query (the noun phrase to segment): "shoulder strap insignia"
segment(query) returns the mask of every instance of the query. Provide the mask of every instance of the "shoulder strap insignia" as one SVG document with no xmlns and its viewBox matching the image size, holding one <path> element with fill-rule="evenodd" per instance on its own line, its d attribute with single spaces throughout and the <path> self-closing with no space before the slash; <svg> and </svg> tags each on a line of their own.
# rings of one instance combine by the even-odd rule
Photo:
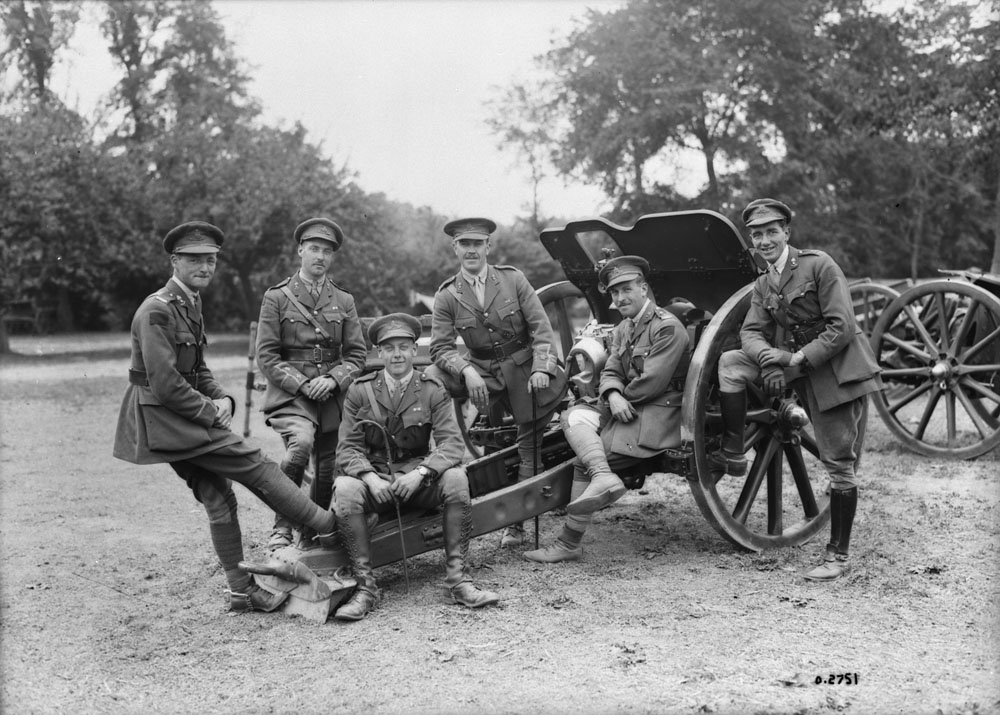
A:
<svg viewBox="0 0 1000 715">
<path fill-rule="evenodd" d="M 328 279 L 329 283 L 336 289 L 347 294 L 351 294 L 351 292 L 345 288 L 344 288 L 337 283 L 331 279 Z"/>
<path fill-rule="evenodd" d="M 493 266 L 495 268 L 499 270 L 511 271 L 516 272 L 521 272 L 519 268 L 509 265 L 498 264 Z"/>
<path fill-rule="evenodd" d="M 164 304 L 169 304 L 178 301 L 180 297 L 165 287 L 150 295 Z"/>
<path fill-rule="evenodd" d="M 279 289 L 288 284 L 291 279 L 289 276 L 278 283 L 268 288 L 268 290 L 272 290 Z"/>
<path fill-rule="evenodd" d="M 378 370 L 373 370 L 359 377 L 355 378 L 354 383 L 358 383 L 363 382 L 370 381 L 376 378 L 379 372 Z"/>
<path fill-rule="evenodd" d="M 443 282 L 441 283 L 436 292 L 440 292 L 455 281 L 458 276 L 457 274 L 448 278 Z"/>
<path fill-rule="evenodd" d="M 420 380 L 430 382 L 443 388 L 445 388 L 444 383 L 438 378 L 432 375 L 429 375 L 423 372 L 420 372 Z"/>
</svg>

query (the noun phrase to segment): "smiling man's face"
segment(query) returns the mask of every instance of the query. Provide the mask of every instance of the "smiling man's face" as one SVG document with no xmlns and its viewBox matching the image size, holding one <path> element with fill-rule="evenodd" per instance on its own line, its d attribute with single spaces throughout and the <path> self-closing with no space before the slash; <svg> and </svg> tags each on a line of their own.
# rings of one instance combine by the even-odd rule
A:
<svg viewBox="0 0 1000 715">
<path fill-rule="evenodd" d="M 466 236 L 452 241 L 455 254 L 459 259 L 463 269 L 471 275 L 478 275 L 485 267 L 490 248 L 490 238 L 475 238 Z"/>
<path fill-rule="evenodd" d="M 750 229 L 750 237 L 754 247 L 771 265 L 778 260 L 788 243 L 790 230 L 782 221 L 774 221 L 759 226 L 755 226 Z"/>
<path fill-rule="evenodd" d="M 183 283 L 189 288 L 197 293 L 209 285 L 216 269 L 217 257 L 215 253 L 182 253 L 180 254 L 172 254 L 171 261 L 175 278 Z"/>
</svg>

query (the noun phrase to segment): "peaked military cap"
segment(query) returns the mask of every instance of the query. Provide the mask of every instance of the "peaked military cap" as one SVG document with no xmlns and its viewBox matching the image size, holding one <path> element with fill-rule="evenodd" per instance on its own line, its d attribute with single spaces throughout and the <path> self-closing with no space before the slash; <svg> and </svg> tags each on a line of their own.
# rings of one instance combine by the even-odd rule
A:
<svg viewBox="0 0 1000 715">
<path fill-rule="evenodd" d="M 747 228 L 780 220 L 790 223 L 792 219 L 792 212 L 788 206 L 780 201 L 768 198 L 762 198 L 750 202 L 742 213 L 742 219 Z"/>
<path fill-rule="evenodd" d="M 421 334 L 422 328 L 419 319 L 411 315 L 403 313 L 392 313 L 380 317 L 373 321 L 368 330 L 368 336 L 371 343 L 377 345 L 384 341 L 394 337 L 403 337 L 410 338 L 416 341 Z"/>
<path fill-rule="evenodd" d="M 606 288 L 610 288 L 614 285 L 637 278 L 646 279 L 650 267 L 648 261 L 640 256 L 628 255 L 611 259 L 602 267 L 599 273 L 599 280 Z"/>
<path fill-rule="evenodd" d="M 208 223 L 199 221 L 193 221 L 181 224 L 170 230 L 163 239 L 164 248 L 168 254 L 194 254 L 219 253 L 224 240 L 224 235 L 220 228 Z"/>
<path fill-rule="evenodd" d="M 497 226 L 495 222 L 486 218 L 464 218 L 451 221 L 444 225 L 443 231 L 448 235 L 456 239 L 464 237 L 486 239 L 496 230 Z"/>
<path fill-rule="evenodd" d="M 339 250 L 344 241 L 344 232 L 334 221 L 323 217 L 317 217 L 308 219 L 299 224 L 295 229 L 293 235 L 296 242 L 300 244 L 304 241 L 310 239 L 318 239 L 330 242 L 335 250 Z"/>
</svg>

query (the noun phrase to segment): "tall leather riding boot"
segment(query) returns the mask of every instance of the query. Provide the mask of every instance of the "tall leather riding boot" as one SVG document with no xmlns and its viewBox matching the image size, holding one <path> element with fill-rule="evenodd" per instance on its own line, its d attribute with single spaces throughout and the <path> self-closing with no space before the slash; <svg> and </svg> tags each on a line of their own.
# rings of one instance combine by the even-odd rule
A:
<svg viewBox="0 0 1000 715">
<path fill-rule="evenodd" d="M 831 504 L 832 518 L 839 522 L 839 533 L 835 544 L 837 553 L 848 555 L 852 529 L 857 507 L 858 493 L 858 487 L 851 487 L 847 489 L 831 489 Z"/>
<path fill-rule="evenodd" d="M 831 489 L 831 539 L 827 547 L 825 561 L 804 575 L 807 580 L 818 581 L 833 581 L 850 572 L 849 549 L 852 528 L 857 506 L 858 490 L 856 486 L 845 489 Z"/>
<path fill-rule="evenodd" d="M 741 476 L 747 473 L 747 460 L 745 455 L 744 436 L 744 429 L 747 411 L 747 394 L 744 389 L 736 393 L 719 392 L 719 400 L 723 426 L 722 455 L 726 462 L 726 473 L 733 476 Z"/>
<path fill-rule="evenodd" d="M 580 497 L 570 502 L 565 509 L 569 515 L 590 514 L 616 501 L 626 494 L 627 489 L 619 477 L 613 473 L 608 463 L 602 439 L 596 431 L 588 425 L 567 425 L 563 431 L 566 439 L 591 477 L 590 483 Z"/>
<path fill-rule="evenodd" d="M 273 529 L 267 547 L 270 551 L 292 545 L 292 533 L 293 525 L 280 514 L 276 514 Z M 305 465 L 292 464 L 282 461 L 281 468 L 284 473 L 293 483 L 296 487 L 300 487 L 302 483 L 305 469 Z"/>
<path fill-rule="evenodd" d="M 379 597 L 379 593 L 371 565 L 371 540 L 366 515 L 362 513 L 346 514 L 343 518 L 338 518 L 338 529 L 348 552 L 357 586 L 350 599 L 335 612 L 334 617 L 339 620 L 356 621 L 362 619 L 376 607 Z"/>
<path fill-rule="evenodd" d="M 471 608 L 478 608 L 496 603 L 500 600 L 497 594 L 478 588 L 470 579 L 467 572 L 468 550 L 472 529 L 471 504 L 447 503 L 444 505 L 443 522 L 446 581 L 446 590 L 445 594 L 447 601 Z"/>
</svg>

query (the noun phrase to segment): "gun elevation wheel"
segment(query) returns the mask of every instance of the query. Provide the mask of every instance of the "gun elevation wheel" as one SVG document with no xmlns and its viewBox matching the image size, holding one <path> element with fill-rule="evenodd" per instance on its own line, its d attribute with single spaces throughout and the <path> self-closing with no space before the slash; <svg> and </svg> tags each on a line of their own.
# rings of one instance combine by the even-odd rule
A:
<svg viewBox="0 0 1000 715">
<path fill-rule="evenodd" d="M 887 307 L 876 325 L 871 338 L 872 347 L 882 367 L 886 391 L 872 396 L 875 407 L 890 431 L 910 449 L 922 455 L 960 459 L 979 457 L 1000 444 L 1000 298 L 978 286 L 960 280 L 946 279 L 918 285 L 906 291 Z"/>
<path fill-rule="evenodd" d="M 726 350 L 739 348 L 739 331 L 750 304 L 753 285 L 747 285 L 730 297 L 714 316 L 695 347 L 687 379 L 682 412 L 682 429 L 685 440 L 693 446 L 696 471 L 688 480 L 692 493 L 705 518 L 727 540 L 745 549 L 757 551 L 805 543 L 823 529 L 829 520 L 828 476 L 820 461 L 811 426 L 797 426 L 802 413 L 795 397 L 789 394 L 782 400 L 768 400 L 756 386 L 748 390 L 748 409 L 744 429 L 744 440 L 750 465 L 747 476 L 732 477 L 711 469 L 707 455 L 721 447 L 722 422 L 718 404 L 717 366 L 720 355 Z"/>
</svg>

